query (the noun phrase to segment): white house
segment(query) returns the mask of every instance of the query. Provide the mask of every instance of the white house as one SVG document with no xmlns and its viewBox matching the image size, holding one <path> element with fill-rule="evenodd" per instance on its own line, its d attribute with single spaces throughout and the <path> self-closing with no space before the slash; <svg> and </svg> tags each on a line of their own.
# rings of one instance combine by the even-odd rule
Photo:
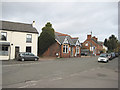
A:
<svg viewBox="0 0 120 90">
<path fill-rule="evenodd" d="M 17 22 L 4 21 L 0 21 L 0 25 L 3 27 L 0 27 L 0 60 L 4 60 L 15 59 L 16 56 L 18 52 L 30 52 L 36 55 L 37 55 L 37 46 L 38 36 L 38 32 L 34 26 L 33 26 L 35 22 L 34 23 L 34 20 L 32 24 L 21 23 Z"/>
</svg>

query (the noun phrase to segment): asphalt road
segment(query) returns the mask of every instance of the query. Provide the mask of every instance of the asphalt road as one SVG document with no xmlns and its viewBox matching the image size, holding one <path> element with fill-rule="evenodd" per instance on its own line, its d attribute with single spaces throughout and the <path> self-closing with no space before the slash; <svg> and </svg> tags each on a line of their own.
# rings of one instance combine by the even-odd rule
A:
<svg viewBox="0 0 120 90">
<path fill-rule="evenodd" d="M 2 84 L 3 88 L 118 88 L 118 58 L 116 58 L 111 61 L 108 62 L 110 63 L 98 63 L 97 60 L 98 57 L 84 57 L 80 58 L 60 58 L 62 59 L 39 61 L 17 62 L 9 64 L 9 62 L 3 62 L 2 69 Z"/>
</svg>

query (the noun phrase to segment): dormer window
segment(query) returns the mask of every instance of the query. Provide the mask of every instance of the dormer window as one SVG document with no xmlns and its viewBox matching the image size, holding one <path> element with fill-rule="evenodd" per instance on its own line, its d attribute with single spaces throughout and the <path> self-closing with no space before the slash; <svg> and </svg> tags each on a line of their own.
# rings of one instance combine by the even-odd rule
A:
<svg viewBox="0 0 120 90">
<path fill-rule="evenodd" d="M 8 40 L 7 39 L 7 32 L 1 32 L 1 36 L 0 39 L 4 41 Z"/>
</svg>

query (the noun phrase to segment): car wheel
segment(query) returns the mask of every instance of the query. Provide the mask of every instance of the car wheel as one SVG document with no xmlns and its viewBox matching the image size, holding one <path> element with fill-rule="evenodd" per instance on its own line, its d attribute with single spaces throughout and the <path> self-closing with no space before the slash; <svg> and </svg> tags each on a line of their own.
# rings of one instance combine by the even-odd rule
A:
<svg viewBox="0 0 120 90">
<path fill-rule="evenodd" d="M 39 59 L 35 58 L 35 62 L 36 61 Z"/>
<path fill-rule="evenodd" d="M 105 62 L 108 63 L 108 60 Z"/>
<path fill-rule="evenodd" d="M 24 58 L 20 59 L 23 61 L 24 61 Z"/>
</svg>

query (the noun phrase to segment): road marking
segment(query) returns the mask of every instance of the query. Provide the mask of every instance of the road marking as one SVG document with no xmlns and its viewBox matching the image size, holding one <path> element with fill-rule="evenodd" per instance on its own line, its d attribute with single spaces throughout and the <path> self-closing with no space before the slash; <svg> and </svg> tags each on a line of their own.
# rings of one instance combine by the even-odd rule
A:
<svg viewBox="0 0 120 90">
<path fill-rule="evenodd" d="M 27 85 L 23 86 L 17 88 L 25 88 L 29 86 Z"/>
<path fill-rule="evenodd" d="M 41 63 L 28 63 L 26 64 L 18 64 L 6 65 L 2 65 L 2 67 L 8 67 L 15 66 L 19 66 L 30 65 L 39 64 Z"/>
<path fill-rule="evenodd" d="M 49 81 L 54 81 L 64 79 L 61 77 L 57 77 L 52 79 Z"/>
<path fill-rule="evenodd" d="M 35 86 L 38 81 L 26 81 L 25 84 L 27 84 L 27 85 L 19 87 L 20 88 L 26 88 L 31 86 Z"/>
</svg>

